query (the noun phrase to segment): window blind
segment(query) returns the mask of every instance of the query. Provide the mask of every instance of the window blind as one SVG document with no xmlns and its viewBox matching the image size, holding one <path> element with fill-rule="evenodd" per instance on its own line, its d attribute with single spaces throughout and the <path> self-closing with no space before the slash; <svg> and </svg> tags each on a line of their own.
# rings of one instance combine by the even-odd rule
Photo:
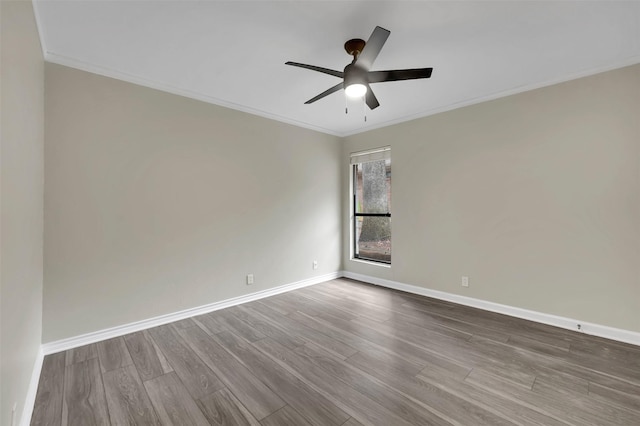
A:
<svg viewBox="0 0 640 426">
<path fill-rule="evenodd" d="M 390 153 L 390 146 L 370 150 L 352 153 L 350 155 L 350 164 L 354 164 L 370 162 L 389 159 L 391 158 Z"/>
</svg>

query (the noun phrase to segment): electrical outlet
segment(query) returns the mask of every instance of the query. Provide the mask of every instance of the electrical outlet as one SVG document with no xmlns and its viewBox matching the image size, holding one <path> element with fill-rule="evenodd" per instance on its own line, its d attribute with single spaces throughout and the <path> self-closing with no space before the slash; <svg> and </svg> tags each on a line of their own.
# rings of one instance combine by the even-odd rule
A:
<svg viewBox="0 0 640 426">
<path fill-rule="evenodd" d="M 469 277 L 467 276 L 462 276 L 461 283 L 462 286 L 465 287 L 469 287 Z"/>
<path fill-rule="evenodd" d="M 315 260 L 314 259 L 313 264 L 312 266 L 314 270 L 318 269 L 318 262 L 319 261 Z"/>
<path fill-rule="evenodd" d="M 252 285 L 254 282 L 254 275 L 252 274 L 248 274 L 246 278 L 246 284 L 248 285 Z"/>
</svg>

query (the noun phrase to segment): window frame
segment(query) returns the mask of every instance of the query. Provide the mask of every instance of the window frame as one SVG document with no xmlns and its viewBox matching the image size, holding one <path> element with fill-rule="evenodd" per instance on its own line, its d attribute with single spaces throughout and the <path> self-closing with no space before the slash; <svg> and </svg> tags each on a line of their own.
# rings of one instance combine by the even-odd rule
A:
<svg viewBox="0 0 640 426">
<path fill-rule="evenodd" d="M 390 159 L 390 146 L 370 150 L 351 153 L 349 165 L 350 169 L 350 202 L 351 206 L 350 211 L 350 237 L 351 241 L 350 248 L 350 260 L 355 261 L 369 263 L 381 266 L 391 267 L 391 260 L 388 261 L 366 257 L 362 257 L 357 254 L 357 217 L 386 217 L 391 218 L 391 196 L 388 202 L 388 211 L 385 213 L 357 213 L 357 169 L 358 165 L 375 160 L 360 161 L 354 160 L 354 158 L 375 155 L 379 153 L 383 153 L 379 159 Z M 389 182 L 389 188 L 391 192 L 391 182 Z M 394 234 L 391 231 L 391 236 Z"/>
</svg>

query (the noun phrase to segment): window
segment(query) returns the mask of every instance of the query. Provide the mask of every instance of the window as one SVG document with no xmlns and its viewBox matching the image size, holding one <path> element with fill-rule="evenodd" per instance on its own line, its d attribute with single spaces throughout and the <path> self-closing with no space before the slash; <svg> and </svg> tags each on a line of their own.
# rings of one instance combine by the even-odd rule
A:
<svg viewBox="0 0 640 426">
<path fill-rule="evenodd" d="M 352 172 L 352 236 L 353 258 L 391 264 L 391 159 L 389 146 L 364 152 L 352 153 L 350 161 Z"/>
</svg>

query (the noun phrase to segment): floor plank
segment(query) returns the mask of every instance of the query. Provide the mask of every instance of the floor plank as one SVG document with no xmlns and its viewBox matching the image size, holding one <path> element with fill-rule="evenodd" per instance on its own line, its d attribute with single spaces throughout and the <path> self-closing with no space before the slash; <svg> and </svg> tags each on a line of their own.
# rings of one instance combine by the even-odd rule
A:
<svg viewBox="0 0 640 426">
<path fill-rule="evenodd" d="M 304 288 L 299 291 L 306 297 L 314 299 L 322 303 L 322 306 L 329 305 L 358 317 L 363 317 L 377 321 L 383 322 L 392 318 L 396 313 L 390 310 L 372 305 L 367 305 L 359 301 L 348 300 L 341 292 L 328 292 L 316 286 L 312 286 Z"/>
<path fill-rule="evenodd" d="M 144 386 L 154 407 L 162 425 L 168 426 L 179 425 L 202 426 L 209 426 L 209 423 L 195 401 L 190 397 L 189 393 L 174 371 L 145 382 Z"/>
<path fill-rule="evenodd" d="M 426 352 L 418 347 L 408 342 L 380 333 L 373 329 L 362 327 L 354 322 L 335 319 L 332 321 L 328 321 L 324 318 L 310 317 L 300 313 L 289 314 L 289 317 L 333 338 L 354 348 L 360 352 L 375 349 L 388 352 L 415 364 L 424 366 L 423 361 Z"/>
<path fill-rule="evenodd" d="M 147 332 L 137 332 L 124 336 L 124 339 L 128 348 L 133 361 L 142 380 L 146 381 L 162 375 L 172 370 L 167 371 L 159 356 L 159 351 L 157 351 L 155 345 L 150 336 Z"/>
<path fill-rule="evenodd" d="M 221 319 L 226 326 L 228 330 L 233 332 L 244 339 L 252 342 L 267 337 L 262 333 L 236 316 L 236 312 L 240 309 L 236 307 L 229 308 L 218 311 L 216 316 Z"/>
<path fill-rule="evenodd" d="M 149 332 L 168 360 L 176 373 L 194 399 L 198 399 L 222 389 L 224 386 L 220 380 L 215 374 L 193 351 L 183 340 L 172 327 L 166 325 L 151 329 Z"/>
<path fill-rule="evenodd" d="M 331 371 L 336 377 L 340 378 L 370 398 L 394 412 L 400 413 L 401 417 L 413 423 L 420 422 L 436 425 L 453 423 L 451 417 L 442 412 L 438 407 L 443 406 L 444 400 L 433 402 L 429 399 L 430 393 L 423 389 L 413 395 L 419 395 L 417 398 L 404 390 L 394 386 L 392 381 L 381 379 L 386 375 L 376 375 L 371 372 L 384 370 L 386 374 L 395 378 L 402 377 L 415 382 L 414 375 L 406 370 L 395 365 L 386 353 L 378 352 L 376 357 L 378 362 L 368 362 L 366 368 L 358 368 L 355 363 L 334 359 L 324 354 L 321 348 L 310 344 L 305 347 L 297 349 L 296 353 L 312 358 L 318 362 L 327 371 Z M 388 359 L 387 363 L 379 362 Z M 501 423 L 495 421 L 496 425 Z"/>
<path fill-rule="evenodd" d="M 263 335 L 271 338 L 283 345 L 291 349 L 301 346 L 307 343 L 305 340 L 289 333 L 287 329 L 276 324 L 270 322 L 255 311 L 250 310 L 245 307 L 240 305 L 234 314 L 255 329 L 261 332 Z"/>
<path fill-rule="evenodd" d="M 520 402 L 530 402 L 544 414 L 555 417 L 567 422 L 580 425 L 593 424 L 636 425 L 638 417 L 630 412 L 625 410 L 616 409 L 606 404 L 599 404 L 585 397 L 557 387 L 536 383 L 532 392 L 518 386 L 497 376 L 474 369 L 467 377 L 465 381 L 473 384 L 483 389 Z"/>
<path fill-rule="evenodd" d="M 270 308 L 269 305 L 258 302 L 250 305 L 249 309 L 256 311 L 261 314 L 270 321 L 276 324 L 280 324 L 288 329 L 290 333 L 304 340 L 314 342 L 323 347 L 334 352 L 338 357 L 346 358 L 358 352 L 358 350 L 344 343 L 334 339 L 328 336 L 291 319 L 287 316 L 279 313 Z"/>
<path fill-rule="evenodd" d="M 346 359 L 345 362 L 357 367 L 367 365 L 375 369 L 384 369 L 388 370 L 390 374 L 398 374 L 415 376 L 426 367 L 426 363 L 416 364 L 399 357 L 395 355 L 369 348 L 365 351 L 361 351 Z M 466 368 L 464 373 L 465 375 L 470 371 Z"/>
<path fill-rule="evenodd" d="M 31 421 L 31 425 L 36 426 L 60 426 L 62 419 L 63 390 L 66 354 L 63 352 L 46 356 L 44 359 Z"/>
<path fill-rule="evenodd" d="M 278 296 L 279 297 L 286 301 L 298 311 L 304 312 L 310 315 L 322 314 L 324 313 L 346 320 L 352 320 L 358 318 L 358 315 L 341 308 L 336 304 L 324 303 L 315 299 L 296 292 L 297 293 L 284 293 Z"/>
<path fill-rule="evenodd" d="M 66 365 L 68 366 L 74 363 L 81 362 L 98 357 L 96 346 L 95 344 L 90 344 L 88 345 L 79 347 L 66 351 Z"/>
<path fill-rule="evenodd" d="M 143 426 L 160 424 L 144 387 L 136 369 L 134 365 L 129 365 L 104 373 L 104 382 L 106 397 L 111 423 L 115 425 L 136 425 Z"/>
<path fill-rule="evenodd" d="M 289 406 L 286 406 L 261 421 L 262 426 L 308 426 L 309 424 L 304 418 Z"/>
<path fill-rule="evenodd" d="M 333 368 L 323 368 L 318 365 L 319 359 L 301 355 L 300 350 L 290 351 L 267 338 L 255 343 L 262 351 L 269 354 L 275 359 L 279 359 L 282 365 L 294 371 L 308 382 L 312 383 L 328 395 L 340 407 L 351 416 L 361 421 L 370 422 L 374 421 L 386 424 L 400 426 L 409 426 L 417 421 L 416 413 L 420 409 L 409 401 L 402 398 L 392 392 L 381 392 L 380 386 L 361 374 L 354 374 L 347 377 L 343 377 L 344 370 L 337 371 Z M 436 423 L 444 425 L 449 423 L 430 415 L 423 409 L 423 420 L 427 419 Z M 388 409 L 392 404 L 396 409 Z M 327 357 L 327 362 L 332 362 Z"/>
<path fill-rule="evenodd" d="M 491 393 L 470 385 L 464 381 L 464 377 L 456 377 L 450 374 L 450 370 L 444 370 L 436 365 L 425 369 L 415 377 L 424 383 L 424 387 L 432 389 L 438 389 L 454 396 L 465 402 L 460 405 L 460 409 L 468 411 L 467 403 L 470 403 L 504 419 L 523 426 L 564 426 L 568 424 L 546 412 L 538 411 L 525 403 L 495 396 Z M 481 421 L 479 416 L 475 423 L 493 425 L 491 418 Z M 405 385 L 410 386 L 415 379 L 405 378 Z M 459 418 L 456 414 L 452 417 Z"/>
<path fill-rule="evenodd" d="M 215 340 L 253 371 L 255 375 L 272 389 L 276 389 L 283 400 L 302 415 L 311 424 L 317 426 L 340 425 L 350 417 L 324 396 L 289 372 L 281 367 L 274 361 L 260 352 L 247 342 L 229 332 L 224 332 L 213 336 Z"/>
<path fill-rule="evenodd" d="M 196 326 L 196 324 L 193 320 L 192 318 L 185 318 L 185 319 L 174 322 L 170 324 L 177 330 L 185 329 L 191 327 Z"/>
<path fill-rule="evenodd" d="M 194 322 L 210 335 L 216 334 L 228 330 L 227 326 L 218 315 L 216 311 L 211 313 L 200 315 L 193 318 Z"/>
<path fill-rule="evenodd" d="M 342 425 L 343 426 L 363 426 L 361 423 L 356 420 L 352 418 L 350 418 L 347 422 Z"/>
<path fill-rule="evenodd" d="M 199 328 L 195 327 L 180 332 L 185 341 L 216 374 L 251 413 L 259 420 L 282 408 L 285 404 L 280 397 L 270 389 L 248 369 L 216 342 L 210 339 L 208 335 Z"/>
<path fill-rule="evenodd" d="M 92 358 L 84 361 L 74 363 L 66 367 L 65 374 L 63 411 L 62 425 L 75 426 L 86 426 L 90 425 L 101 426 L 111 425 L 108 412 L 100 366 L 97 358 Z"/>
<path fill-rule="evenodd" d="M 226 389 L 222 389 L 197 401 L 200 408 L 209 422 L 213 426 L 257 426 L 261 425 L 257 421 L 234 395 Z"/>
<path fill-rule="evenodd" d="M 102 373 L 126 366 L 131 365 L 133 362 L 128 349 L 122 336 L 117 338 L 111 339 L 96 343 L 98 357 L 100 361 Z"/>
<path fill-rule="evenodd" d="M 600 385 L 596 383 L 588 383 L 588 394 L 593 397 L 597 396 L 598 399 L 601 399 L 611 404 L 633 410 L 635 410 L 640 417 L 640 392 L 633 394 L 623 392 Z"/>
</svg>

